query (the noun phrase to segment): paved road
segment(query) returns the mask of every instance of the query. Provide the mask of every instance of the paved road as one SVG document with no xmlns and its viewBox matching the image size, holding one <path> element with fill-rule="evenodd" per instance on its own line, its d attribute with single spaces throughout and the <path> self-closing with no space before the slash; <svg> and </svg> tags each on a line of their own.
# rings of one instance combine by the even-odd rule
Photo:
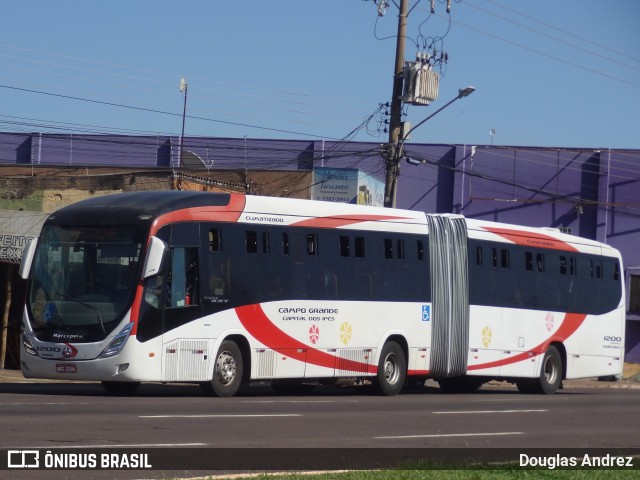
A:
<svg viewBox="0 0 640 480">
<path fill-rule="evenodd" d="M 213 398 L 202 396 L 198 387 L 189 385 L 143 385 L 134 397 L 115 397 L 106 394 L 98 383 L 20 383 L 0 383 L 0 411 L 3 433 L 0 437 L 0 449 L 56 449 L 67 447 L 106 451 L 115 447 L 136 451 L 152 447 L 195 448 L 359 448 L 504 448 L 519 449 L 606 448 L 630 447 L 640 450 L 640 390 L 635 388 L 586 388 L 575 385 L 550 396 L 524 395 L 506 384 L 485 387 L 473 395 L 446 395 L 434 387 L 393 397 L 369 395 L 353 389 L 323 389 L 311 396 L 281 396 L 264 387 L 243 390 L 240 396 L 232 398 Z M 56 478 L 36 475 L 53 472 L 32 472 L 28 478 Z M 104 478 L 116 478 L 103 471 Z M 139 473 L 130 477 L 117 478 L 141 478 Z"/>
</svg>

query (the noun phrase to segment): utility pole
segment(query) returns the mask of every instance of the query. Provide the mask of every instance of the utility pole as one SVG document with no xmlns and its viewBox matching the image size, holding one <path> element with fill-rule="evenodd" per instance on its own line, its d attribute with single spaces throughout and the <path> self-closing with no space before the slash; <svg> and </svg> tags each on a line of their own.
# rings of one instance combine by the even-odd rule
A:
<svg viewBox="0 0 640 480">
<path fill-rule="evenodd" d="M 408 7 L 409 0 L 400 0 L 394 76 L 393 89 L 390 110 L 389 139 L 387 147 L 384 153 L 385 167 L 385 188 L 384 207 L 396 207 L 396 202 L 397 182 L 399 174 L 400 160 L 400 140 L 402 125 L 402 103 L 405 41 L 407 25 Z"/>
<path fill-rule="evenodd" d="M 183 154 L 184 144 L 183 146 L 184 139 L 184 135 L 186 115 L 187 101 L 188 85 L 185 79 L 181 77 L 180 82 L 180 86 L 179 88 L 184 97 L 183 113 L 182 118 L 182 127 L 180 140 L 179 163 L 179 167 L 183 167 Z"/>
</svg>

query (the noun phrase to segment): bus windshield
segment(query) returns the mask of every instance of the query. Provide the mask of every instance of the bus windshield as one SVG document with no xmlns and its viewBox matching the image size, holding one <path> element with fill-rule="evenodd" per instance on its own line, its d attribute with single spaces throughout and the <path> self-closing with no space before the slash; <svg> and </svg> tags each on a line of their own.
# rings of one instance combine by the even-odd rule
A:
<svg viewBox="0 0 640 480">
<path fill-rule="evenodd" d="M 63 341 L 88 342 L 102 340 L 117 326 L 131 304 L 139 275 L 138 268 L 142 245 L 140 228 L 133 226 L 72 227 L 52 225 L 45 225 L 40 236 L 29 295 L 28 304 L 32 329 L 42 341 Z"/>
</svg>

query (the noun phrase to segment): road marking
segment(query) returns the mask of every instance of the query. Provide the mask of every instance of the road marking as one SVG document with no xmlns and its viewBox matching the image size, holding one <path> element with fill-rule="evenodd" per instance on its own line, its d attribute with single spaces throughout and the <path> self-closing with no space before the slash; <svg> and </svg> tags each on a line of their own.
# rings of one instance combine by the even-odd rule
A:
<svg viewBox="0 0 640 480">
<path fill-rule="evenodd" d="M 88 405 L 91 403 L 87 402 L 78 403 L 72 402 L 37 402 L 31 403 L 17 402 L 7 403 L 3 402 L 0 406 L 50 406 L 63 405 L 61 406 L 70 405 Z"/>
<path fill-rule="evenodd" d="M 519 435 L 523 435 L 525 432 L 496 432 L 494 433 L 471 433 L 449 434 L 433 434 L 415 435 L 393 436 L 388 436 L 372 437 L 375 439 L 402 439 L 425 438 L 432 438 L 455 437 L 466 437 L 489 436 L 498 436 Z"/>
<path fill-rule="evenodd" d="M 547 412 L 550 410 L 542 409 L 520 409 L 518 410 L 485 410 L 463 411 L 435 411 L 431 413 L 436 414 L 474 414 L 511 413 L 530 413 L 543 412 Z"/>
<path fill-rule="evenodd" d="M 142 448 L 165 447 L 203 447 L 208 445 L 205 443 L 159 443 L 155 444 L 109 444 L 81 445 L 77 444 L 36 446 L 30 445 L 27 447 L 20 446 L 16 447 L 13 446 L 9 448 L 26 449 L 45 449 L 49 450 L 58 449 L 66 449 L 70 448 L 79 449 L 119 448 Z"/>
<path fill-rule="evenodd" d="M 350 401 L 341 401 L 339 402 L 335 400 L 246 400 L 239 403 L 255 404 L 288 403 L 309 403 L 313 404 L 320 403 L 342 403 L 340 404 L 349 403 L 360 403 L 356 400 Z"/>
<path fill-rule="evenodd" d="M 139 416 L 139 418 L 245 418 L 268 417 L 301 417 L 301 414 L 209 414 L 204 414 L 202 415 L 147 415 Z"/>
</svg>

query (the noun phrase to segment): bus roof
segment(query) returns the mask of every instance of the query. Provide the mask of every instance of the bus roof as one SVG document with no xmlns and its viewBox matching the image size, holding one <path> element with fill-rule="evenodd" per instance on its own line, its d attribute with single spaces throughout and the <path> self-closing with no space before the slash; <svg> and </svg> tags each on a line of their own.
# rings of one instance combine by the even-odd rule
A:
<svg viewBox="0 0 640 480">
<path fill-rule="evenodd" d="M 172 211 L 189 208 L 207 206 L 223 207 L 229 204 L 231 195 L 227 193 L 220 193 L 181 191 L 170 190 L 172 191 L 151 191 L 118 193 L 90 198 L 67 206 L 51 214 L 49 218 L 61 224 L 94 223 L 114 223 L 131 222 L 136 223 L 150 221 L 159 216 Z M 105 216 L 101 217 L 101 212 L 105 212 Z"/>
<path fill-rule="evenodd" d="M 419 232 L 426 232 L 427 221 L 425 212 L 308 200 L 246 195 L 238 193 L 222 193 L 167 190 L 160 191 L 126 192 L 90 198 L 70 205 L 51 214 L 49 219 L 59 224 L 101 224 L 150 223 L 162 215 L 180 210 L 199 209 L 222 211 L 226 207 L 237 212 L 236 221 L 251 223 L 269 223 L 269 216 L 287 218 L 283 225 L 300 225 L 331 228 L 348 226 L 364 229 Z M 483 239 L 556 249 L 566 249 L 562 245 L 572 246 L 579 251 L 592 251 L 598 248 L 609 251 L 616 256 L 615 249 L 597 241 L 562 233 L 556 229 L 523 226 L 465 218 L 470 238 Z M 355 227 L 354 219 L 361 225 Z M 460 218 L 464 217 L 444 214 Z"/>
</svg>

